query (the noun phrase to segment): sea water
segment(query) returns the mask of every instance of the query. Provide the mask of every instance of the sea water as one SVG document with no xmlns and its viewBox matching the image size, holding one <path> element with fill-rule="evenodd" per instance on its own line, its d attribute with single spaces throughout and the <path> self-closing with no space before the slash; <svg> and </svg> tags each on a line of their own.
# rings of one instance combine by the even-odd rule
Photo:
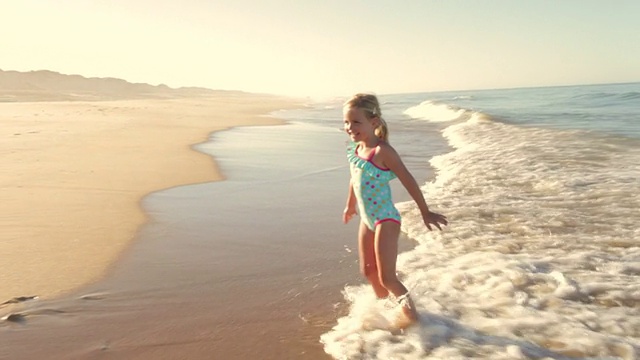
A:
<svg viewBox="0 0 640 360">
<path fill-rule="evenodd" d="M 368 285 L 347 286 L 342 290 L 350 310 L 320 339 L 327 353 L 337 359 L 626 359 L 640 359 L 640 83 L 623 84 L 383 95 L 379 96 L 391 133 L 391 143 L 418 174 L 421 188 L 431 208 L 446 215 L 451 223 L 443 232 L 426 230 L 416 205 L 406 197 L 397 203 L 402 215 L 402 229 L 416 244 L 398 257 L 398 273 L 411 293 L 420 314 L 419 323 L 400 334 L 387 330 L 384 313 L 390 310 L 387 302 L 376 300 Z M 341 99 L 335 99 L 276 115 L 334 128 L 342 127 Z M 432 169 L 432 175 L 424 175 L 423 168 Z"/>
</svg>

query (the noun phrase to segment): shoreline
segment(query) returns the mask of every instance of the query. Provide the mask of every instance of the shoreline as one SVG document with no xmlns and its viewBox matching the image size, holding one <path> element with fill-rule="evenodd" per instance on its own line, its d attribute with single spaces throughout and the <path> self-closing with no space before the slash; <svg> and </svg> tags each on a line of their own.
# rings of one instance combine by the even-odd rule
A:
<svg viewBox="0 0 640 360">
<path fill-rule="evenodd" d="M 0 193 L 10 216 L 3 221 L 2 254 L 9 271 L 0 276 L 0 302 L 22 297 L 57 298 L 102 279 L 135 240 L 140 228 L 150 221 L 141 201 L 150 194 L 175 187 L 224 180 L 215 158 L 196 149 L 197 145 L 206 141 L 213 133 L 240 126 L 282 125 L 285 121 L 268 116 L 271 112 L 301 106 L 297 100 L 266 95 L 242 94 L 192 99 L 164 99 L 82 102 L 18 102 L 1 104 L 0 118 L 9 137 L 0 143 L 0 151 L 6 153 Z M 10 311 L 15 304 L 2 304 L 0 314 Z"/>
<path fill-rule="evenodd" d="M 197 150 L 215 159 L 229 180 L 177 187 L 152 193 L 142 203 L 152 220 L 139 229 L 137 238 L 106 278 L 59 298 L 25 303 L 21 323 L 4 322 L 9 353 L 22 358 L 39 358 L 45 355 L 52 359 L 107 357 L 138 359 L 183 356 L 198 359 L 214 353 L 228 359 L 258 357 L 267 359 L 300 357 L 315 359 L 329 359 L 318 339 L 336 320 L 337 304 L 342 303 L 341 288 L 348 283 L 359 282 L 357 271 L 353 270 L 354 253 L 345 251 L 344 241 L 351 243 L 355 235 L 355 223 L 343 227 L 330 209 L 344 197 L 341 191 L 335 192 L 336 179 L 342 184 L 349 175 L 342 169 L 335 169 L 336 162 L 343 163 L 342 151 L 326 153 L 321 146 L 301 147 L 301 138 L 319 145 L 328 142 L 339 148 L 343 141 L 330 130 L 307 131 L 306 126 L 287 123 L 283 126 L 245 126 L 222 132 L 211 132 L 211 139 Z M 299 174 L 318 167 L 325 170 L 313 175 L 322 177 L 310 201 L 327 204 L 305 211 L 308 181 L 298 182 Z M 309 216 L 314 219 L 313 225 L 326 230 L 308 235 Z M 253 144 L 245 151 L 237 151 L 244 141 Z M 258 226 L 248 226 L 244 214 L 249 215 Z M 279 139 L 279 145 L 269 152 L 273 139 Z M 291 166 L 272 167 L 275 160 Z M 34 341 L 42 345 L 36 349 L 26 346 Z M 275 195 L 279 200 L 275 208 L 271 201 Z M 256 171 L 265 176 L 256 182 Z M 283 213 L 292 216 L 281 222 Z M 22 327 L 25 331 L 11 331 Z"/>
<path fill-rule="evenodd" d="M 363 284 L 357 268 L 356 253 L 352 251 L 357 232 L 357 223 L 341 224 L 334 207 L 344 201 L 344 194 L 334 187 L 349 180 L 344 168 L 343 139 L 334 129 L 256 115 L 270 124 L 236 125 L 207 131 L 207 139 L 182 147 L 205 155 L 221 180 L 173 186 L 147 193 L 137 203 L 148 219 L 137 228 L 135 238 L 105 272 L 106 276 L 54 299 L 25 303 L 18 313 L 24 320 L 22 324 L 4 323 L 12 354 L 31 359 L 47 355 L 54 359 L 81 353 L 85 358 L 102 354 L 137 359 L 149 358 L 159 344 L 165 349 L 163 354 L 188 354 L 194 359 L 213 352 L 229 358 L 260 356 L 264 358 L 288 358 L 299 355 L 311 359 L 329 359 L 319 338 L 348 310 L 342 292 L 345 285 Z M 31 340 L 44 345 L 39 349 L 27 349 Z M 27 325 L 22 335 L 10 330 Z M 310 209 L 306 203 L 319 204 Z M 307 229 L 323 229 L 309 233 Z M 310 183 L 315 191 L 308 192 Z"/>
</svg>

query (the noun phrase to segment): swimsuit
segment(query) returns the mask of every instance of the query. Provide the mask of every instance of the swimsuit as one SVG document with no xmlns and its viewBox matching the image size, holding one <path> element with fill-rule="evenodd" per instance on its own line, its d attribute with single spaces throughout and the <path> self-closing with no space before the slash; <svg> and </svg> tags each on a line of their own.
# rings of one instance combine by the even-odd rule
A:
<svg viewBox="0 0 640 360">
<path fill-rule="evenodd" d="M 390 170 L 379 167 L 371 161 L 376 152 L 377 146 L 368 158 L 362 158 L 357 154 L 358 144 L 353 142 L 349 144 L 347 151 L 347 157 L 350 164 L 350 169 L 352 186 L 358 203 L 360 217 L 367 227 L 371 230 L 375 230 L 375 227 L 382 222 L 389 221 L 400 223 L 401 218 L 399 212 L 395 207 L 391 197 L 391 191 L 388 182 L 396 178 L 396 175 Z"/>
</svg>

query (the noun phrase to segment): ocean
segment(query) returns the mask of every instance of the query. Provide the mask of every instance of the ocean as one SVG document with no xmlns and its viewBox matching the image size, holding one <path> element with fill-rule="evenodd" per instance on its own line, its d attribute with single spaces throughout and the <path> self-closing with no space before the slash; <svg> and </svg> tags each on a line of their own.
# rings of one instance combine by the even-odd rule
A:
<svg viewBox="0 0 640 360">
<path fill-rule="evenodd" d="M 320 340 L 326 353 L 337 359 L 626 359 L 640 359 L 640 93 L 640 83 L 619 84 L 379 95 L 383 114 L 390 128 L 390 140 L 418 181 L 431 208 L 446 215 L 451 223 L 443 232 L 426 230 L 417 208 L 396 180 L 392 188 L 403 218 L 402 231 L 412 240 L 409 249 L 399 254 L 398 273 L 411 292 L 420 314 L 420 323 L 399 335 L 387 330 L 392 311 L 386 302 L 376 300 L 368 284 L 349 284 L 342 290 L 348 310 Z M 279 112 L 274 115 L 293 121 L 340 131 L 342 126 L 341 97 L 327 101 L 311 103 L 304 109 Z M 357 248 L 355 232 L 352 239 L 344 239 L 346 247 Z M 336 185 L 336 191 L 346 192 L 346 186 Z"/>
</svg>

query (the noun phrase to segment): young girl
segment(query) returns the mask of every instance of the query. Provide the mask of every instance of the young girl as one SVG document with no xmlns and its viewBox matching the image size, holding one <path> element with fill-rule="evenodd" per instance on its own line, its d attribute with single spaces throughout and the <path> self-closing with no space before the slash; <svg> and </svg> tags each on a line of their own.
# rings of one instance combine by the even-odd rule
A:
<svg viewBox="0 0 640 360">
<path fill-rule="evenodd" d="M 417 321 L 417 312 L 406 287 L 396 277 L 396 260 L 401 217 L 392 200 L 388 182 L 397 177 L 417 204 L 420 210 L 426 227 L 431 231 L 433 225 L 441 230 L 441 225 L 447 225 L 447 217 L 430 211 L 416 181 L 405 166 L 396 151 L 388 144 L 388 129 L 382 117 L 377 96 L 369 94 L 357 94 L 344 104 L 344 128 L 352 142 L 347 151 L 351 174 L 346 207 L 343 214 L 343 220 L 345 224 L 358 212 L 361 219 L 358 239 L 359 245 L 359 256 L 361 271 L 371 284 L 378 298 L 384 298 L 392 294 L 401 306 L 404 315 L 409 323 Z"/>
</svg>

